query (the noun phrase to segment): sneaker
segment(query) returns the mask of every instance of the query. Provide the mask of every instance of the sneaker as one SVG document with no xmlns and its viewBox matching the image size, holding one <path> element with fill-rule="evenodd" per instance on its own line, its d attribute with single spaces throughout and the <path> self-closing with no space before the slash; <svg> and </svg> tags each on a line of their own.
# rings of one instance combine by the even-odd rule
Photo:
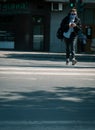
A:
<svg viewBox="0 0 95 130">
<path fill-rule="evenodd" d="M 72 65 L 75 65 L 77 62 L 77 60 L 72 60 Z"/>
<path fill-rule="evenodd" d="M 70 64 L 69 63 L 69 59 L 66 60 L 66 65 Z"/>
</svg>

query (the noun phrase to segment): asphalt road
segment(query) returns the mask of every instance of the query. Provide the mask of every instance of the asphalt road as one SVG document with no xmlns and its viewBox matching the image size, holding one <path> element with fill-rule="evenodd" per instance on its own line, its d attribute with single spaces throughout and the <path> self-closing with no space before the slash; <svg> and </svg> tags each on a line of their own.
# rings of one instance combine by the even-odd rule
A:
<svg viewBox="0 0 95 130">
<path fill-rule="evenodd" d="M 33 60 L 27 59 L 1 58 L 0 61 L 0 130 L 32 130 L 30 129 L 37 130 L 90 130 L 94 130 L 95 128 L 95 73 L 94 62 L 83 62 L 79 63 L 75 66 L 70 65 L 66 66 L 64 61 L 52 60 Z"/>
</svg>

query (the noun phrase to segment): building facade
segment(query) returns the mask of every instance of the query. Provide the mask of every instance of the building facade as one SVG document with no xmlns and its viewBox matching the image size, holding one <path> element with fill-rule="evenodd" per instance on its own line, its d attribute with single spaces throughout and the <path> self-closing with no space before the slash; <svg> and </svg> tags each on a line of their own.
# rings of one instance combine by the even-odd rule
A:
<svg viewBox="0 0 95 130">
<path fill-rule="evenodd" d="M 49 3 L 45 4 L 47 3 L 43 0 L 39 1 L 40 0 L 24 0 L 20 2 L 18 1 L 20 0 L 8 0 L 0 2 L 0 48 L 3 49 L 12 49 L 16 50 L 33 51 L 49 51 L 50 31 L 50 16 Z"/>
<path fill-rule="evenodd" d="M 1 0 L 0 3 L 0 50 L 4 49 L 5 51 L 6 49 L 13 50 L 30 51 L 49 52 L 64 52 L 65 50 L 65 46 L 64 41 L 62 42 L 56 38 L 56 33 L 62 19 L 66 16 L 70 9 L 69 2 L 69 0 L 24 0 L 20 2 L 18 1 L 20 0 Z M 82 10 L 79 10 L 79 16 L 81 19 L 83 27 L 84 33 L 86 33 L 88 38 L 87 44 L 86 47 L 86 51 L 90 53 L 91 49 L 92 40 L 94 44 L 95 34 L 95 14 L 94 16 L 95 10 L 95 4 L 93 1 L 89 0 L 84 0 L 84 5 Z M 78 50 L 78 45 L 77 47 L 77 52 Z"/>
</svg>

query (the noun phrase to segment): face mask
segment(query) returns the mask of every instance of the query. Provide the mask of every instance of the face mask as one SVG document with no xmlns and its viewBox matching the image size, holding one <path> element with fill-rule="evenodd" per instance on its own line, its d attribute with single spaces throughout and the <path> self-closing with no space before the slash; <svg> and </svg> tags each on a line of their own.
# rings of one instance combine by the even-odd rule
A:
<svg viewBox="0 0 95 130">
<path fill-rule="evenodd" d="M 74 20 L 76 16 L 76 14 L 72 13 L 70 15 L 70 19 Z"/>
</svg>

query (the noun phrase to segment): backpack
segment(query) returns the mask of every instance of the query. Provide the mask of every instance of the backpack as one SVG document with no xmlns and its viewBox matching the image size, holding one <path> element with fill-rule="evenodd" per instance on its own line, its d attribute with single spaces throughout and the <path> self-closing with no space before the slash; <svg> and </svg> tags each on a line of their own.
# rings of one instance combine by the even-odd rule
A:
<svg viewBox="0 0 95 130">
<path fill-rule="evenodd" d="M 56 34 L 57 38 L 61 40 L 63 39 L 63 32 L 61 28 L 62 27 L 59 27 Z"/>
</svg>

